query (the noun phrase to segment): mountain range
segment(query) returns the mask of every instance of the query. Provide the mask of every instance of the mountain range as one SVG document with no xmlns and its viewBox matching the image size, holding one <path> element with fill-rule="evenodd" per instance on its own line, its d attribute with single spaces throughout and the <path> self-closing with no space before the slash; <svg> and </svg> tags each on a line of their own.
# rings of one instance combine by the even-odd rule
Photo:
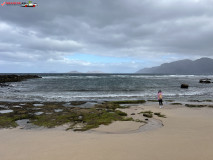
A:
<svg viewBox="0 0 213 160">
<path fill-rule="evenodd" d="M 165 63 L 159 66 L 154 67 L 150 68 L 145 68 L 138 71 L 135 73 L 139 73 L 156 74 L 213 74 L 213 59 L 209 58 L 199 58 L 201 59 L 194 60 L 194 61 L 186 59 L 185 60 L 181 60 L 168 63 Z"/>
</svg>

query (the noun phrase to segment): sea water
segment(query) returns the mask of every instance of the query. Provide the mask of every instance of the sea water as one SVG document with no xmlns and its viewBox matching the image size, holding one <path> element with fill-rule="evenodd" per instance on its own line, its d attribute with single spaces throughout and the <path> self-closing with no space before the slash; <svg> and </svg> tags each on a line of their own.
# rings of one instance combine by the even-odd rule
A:
<svg viewBox="0 0 213 160">
<path fill-rule="evenodd" d="M 151 99 L 153 100 L 157 99 L 157 94 L 158 90 L 163 90 L 164 99 L 170 100 L 169 99 L 178 101 L 189 100 L 212 100 L 213 94 L 213 83 L 207 84 L 202 84 L 198 81 L 203 78 L 208 78 L 213 79 L 213 75 L 155 75 L 133 74 L 37 74 L 43 77 L 42 78 L 36 79 L 29 79 L 25 81 L 8 83 L 10 86 L 0 88 L 0 101 L 16 101 L 20 102 L 29 101 L 38 101 L 42 102 L 51 101 L 51 102 L 58 101 L 62 101 L 66 102 L 71 101 L 97 101 L 120 100 L 134 100 L 143 99 L 147 100 Z M 181 89 L 180 86 L 183 83 L 188 84 L 190 88 L 186 89 Z"/>
</svg>

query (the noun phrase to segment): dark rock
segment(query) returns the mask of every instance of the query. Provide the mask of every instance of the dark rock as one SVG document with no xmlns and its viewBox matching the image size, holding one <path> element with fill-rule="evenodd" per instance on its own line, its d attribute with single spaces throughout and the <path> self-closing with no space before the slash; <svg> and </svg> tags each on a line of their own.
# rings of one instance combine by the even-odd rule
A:
<svg viewBox="0 0 213 160">
<path fill-rule="evenodd" d="M 203 105 L 189 104 L 185 104 L 186 107 L 194 108 L 198 108 L 207 107 L 207 105 Z"/>
<path fill-rule="evenodd" d="M 9 85 L 8 84 L 0 83 L 0 87 L 8 87 Z"/>
<path fill-rule="evenodd" d="M 81 105 L 87 103 L 86 101 L 71 101 L 70 104 L 73 105 Z"/>
<path fill-rule="evenodd" d="M 181 88 L 188 88 L 190 86 L 187 84 L 181 84 Z"/>
<path fill-rule="evenodd" d="M 200 79 L 199 83 L 211 83 L 211 79 L 206 79 L 208 78 L 204 79 Z"/>
<path fill-rule="evenodd" d="M 135 113 L 130 114 L 133 115 L 135 115 Z"/>
<path fill-rule="evenodd" d="M 0 83 L 13 82 L 17 82 L 22 81 L 27 79 L 40 78 L 42 77 L 35 75 L 0 75 Z"/>
<path fill-rule="evenodd" d="M 147 121 L 148 121 L 148 119 L 144 119 Z"/>
</svg>

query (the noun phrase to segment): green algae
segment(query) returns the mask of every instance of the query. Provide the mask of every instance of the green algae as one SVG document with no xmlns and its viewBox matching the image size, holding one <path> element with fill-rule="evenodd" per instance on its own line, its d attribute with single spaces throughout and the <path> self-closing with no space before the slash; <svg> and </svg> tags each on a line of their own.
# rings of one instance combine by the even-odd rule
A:
<svg viewBox="0 0 213 160">
<path fill-rule="evenodd" d="M 193 108 L 198 108 L 207 107 L 207 105 L 201 105 L 189 104 L 185 104 L 186 107 Z"/>
<path fill-rule="evenodd" d="M 122 108 L 118 103 L 111 102 L 107 102 L 102 104 L 97 104 L 93 106 L 95 107 L 89 108 L 67 107 L 63 107 L 63 103 L 43 103 L 43 106 L 36 107 L 34 104 L 39 102 L 30 102 L 20 107 L 15 108 L 14 105 L 20 105 L 17 103 L 5 103 L 9 109 L 13 109 L 13 113 L 4 114 L 0 114 L 0 128 L 5 128 L 18 127 L 15 121 L 25 119 L 29 119 L 29 123 L 42 127 L 51 128 L 65 124 L 69 124 L 67 130 L 72 129 L 75 131 L 83 131 L 99 127 L 99 125 L 107 125 L 115 121 L 130 121 L 134 120 L 130 117 L 127 117 L 126 113 L 117 109 Z M 38 111 L 44 113 L 40 115 L 35 115 Z M 61 112 L 55 112 L 55 109 L 61 109 Z"/>
<path fill-rule="evenodd" d="M 163 114 L 160 113 L 162 112 L 155 112 L 154 115 L 157 115 L 159 117 L 165 118 L 167 117 Z"/>
<path fill-rule="evenodd" d="M 17 127 L 17 125 L 12 117 L 2 116 L 1 114 L 0 119 L 0 128 L 12 128 L 10 127 L 14 128 L 12 127 Z"/>
<path fill-rule="evenodd" d="M 143 111 L 137 114 L 149 113 L 147 114 L 152 114 L 153 112 L 149 110 L 150 111 Z"/>
<path fill-rule="evenodd" d="M 213 108 L 213 105 L 204 105 L 190 104 L 185 104 L 186 107 L 193 108 L 201 108 L 206 107 Z"/>
</svg>

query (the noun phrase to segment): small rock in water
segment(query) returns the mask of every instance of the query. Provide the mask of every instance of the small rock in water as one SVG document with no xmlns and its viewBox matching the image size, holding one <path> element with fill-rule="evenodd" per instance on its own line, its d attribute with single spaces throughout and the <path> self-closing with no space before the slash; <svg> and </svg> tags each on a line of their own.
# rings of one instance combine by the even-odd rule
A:
<svg viewBox="0 0 213 160">
<path fill-rule="evenodd" d="M 188 88 L 190 86 L 187 84 L 181 84 L 181 88 Z"/>
<path fill-rule="evenodd" d="M 0 113 L 4 114 L 5 113 L 10 113 L 14 111 L 12 110 L 0 110 Z"/>
<path fill-rule="evenodd" d="M 8 87 L 9 85 L 8 84 L 0 83 L 0 87 Z"/>
<path fill-rule="evenodd" d="M 211 79 L 205 78 L 207 79 L 200 79 L 199 83 L 211 83 Z"/>
</svg>

